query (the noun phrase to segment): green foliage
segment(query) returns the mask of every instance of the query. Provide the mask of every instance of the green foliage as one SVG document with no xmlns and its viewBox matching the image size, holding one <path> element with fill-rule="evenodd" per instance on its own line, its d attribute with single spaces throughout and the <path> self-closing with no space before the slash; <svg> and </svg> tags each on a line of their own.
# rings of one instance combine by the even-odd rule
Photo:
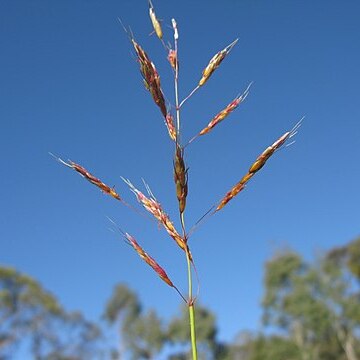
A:
<svg viewBox="0 0 360 360">
<path fill-rule="evenodd" d="M 301 360 L 300 352 L 297 346 L 289 339 L 278 336 L 271 336 L 267 337 L 263 336 L 259 336 L 259 337 L 251 341 L 243 347 L 247 350 L 248 355 L 247 359 L 250 360 Z"/>
<path fill-rule="evenodd" d="M 165 335 L 161 321 L 153 309 L 146 313 L 143 312 L 142 307 L 135 293 L 130 290 L 126 285 L 120 284 L 115 287 L 112 295 L 106 306 L 104 317 L 112 324 L 118 324 L 122 337 L 123 347 L 119 352 L 129 353 L 132 359 L 152 359 L 155 355 L 161 351 L 165 341 Z"/>
<path fill-rule="evenodd" d="M 132 352 L 132 357 L 134 360 L 139 359 L 151 359 L 160 352 L 164 344 L 165 336 L 161 321 L 153 309 L 140 316 L 129 325 L 126 330 L 128 344 Z"/>
<path fill-rule="evenodd" d="M 284 253 L 268 262 L 266 268 L 264 305 L 265 311 L 264 323 L 279 327 L 288 333 L 289 337 L 301 352 L 301 359 L 337 360 L 342 359 L 356 360 L 356 354 L 359 350 L 359 342 L 356 335 L 360 329 L 359 317 L 360 311 L 360 305 L 359 300 L 360 290 L 351 276 L 355 275 L 353 262 L 357 255 L 358 249 L 354 250 L 355 246 L 351 244 L 346 247 L 333 250 L 313 264 L 306 263 L 300 256 L 293 253 Z"/>
<path fill-rule="evenodd" d="M 0 267 L 0 359 L 9 359 L 17 347 L 22 344 L 29 342 L 34 359 L 81 359 L 95 352 L 96 342 L 101 335 L 98 327 L 94 324 L 85 320 L 80 313 L 68 313 L 63 309 L 54 296 L 42 288 L 40 284 L 29 276 L 20 273 L 13 268 L 5 267 Z"/>
<path fill-rule="evenodd" d="M 212 360 L 360 360 L 360 279 L 359 274 L 360 238 L 350 243 L 332 250 L 310 263 L 294 252 L 279 253 L 266 263 L 265 288 L 263 300 L 264 324 L 271 326 L 271 332 L 255 334 L 243 331 L 233 343 L 223 343 L 218 341 L 215 315 L 206 307 L 198 305 L 195 309 L 199 359 Z M 161 351 L 166 345 L 169 360 L 186 360 L 190 358 L 189 327 L 189 317 L 186 305 L 181 308 L 180 314 L 165 325 L 154 310 L 145 311 L 136 294 L 125 285 L 117 285 L 106 305 L 103 315 L 107 322 L 121 334 L 119 343 L 110 357 L 110 352 L 101 352 L 98 344 L 101 334 L 98 326 L 86 320 L 80 312 L 66 312 L 53 294 L 45 290 L 37 281 L 9 267 L 0 267 L 0 359 L 11 359 L 17 347 L 23 343 L 30 344 L 29 352 L 34 359 L 55 360 L 127 359 L 140 360 L 161 358 Z"/>
<path fill-rule="evenodd" d="M 126 325 L 127 321 L 131 322 L 132 320 L 137 318 L 141 311 L 141 306 L 138 299 L 136 294 L 130 290 L 127 286 L 123 284 L 118 284 L 114 289 L 112 295 L 107 304 L 105 310 L 104 314 L 104 318 L 110 323 L 114 323 L 119 320 L 119 317 L 123 316 L 126 320 L 124 321 Z"/>
</svg>

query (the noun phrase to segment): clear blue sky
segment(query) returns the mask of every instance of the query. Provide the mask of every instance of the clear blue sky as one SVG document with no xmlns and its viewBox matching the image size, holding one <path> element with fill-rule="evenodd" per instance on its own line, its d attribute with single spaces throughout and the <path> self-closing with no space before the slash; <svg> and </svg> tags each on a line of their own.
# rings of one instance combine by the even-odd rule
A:
<svg viewBox="0 0 360 360">
<path fill-rule="evenodd" d="M 180 35 L 180 93 L 183 98 L 198 82 L 202 69 L 214 54 L 239 36 L 238 44 L 209 81 L 186 105 L 182 119 L 184 137 L 189 139 L 253 80 L 254 84 L 246 101 L 222 124 L 188 148 L 189 192 L 186 221 L 190 226 L 242 176 L 261 151 L 306 115 L 295 144 L 276 154 L 240 195 L 196 232 L 190 242 L 201 280 L 201 301 L 217 313 L 221 339 L 231 340 L 240 329 L 260 329 L 263 264 L 277 248 L 289 247 L 299 251 L 308 258 L 323 250 L 349 241 L 359 235 L 360 129 L 359 89 L 360 77 L 359 19 L 360 3 L 354 0 L 340 2 L 331 0 L 306 1 L 222 0 L 174 1 L 154 0 L 158 16 L 162 19 L 166 39 L 171 39 L 170 18 L 177 18 Z M 81 309 L 92 319 L 98 319 L 115 283 L 126 282 L 137 292 L 147 307 L 154 307 L 166 319 L 177 312 L 181 300 L 109 229 L 108 215 L 130 233 L 161 263 L 181 289 L 186 289 L 185 261 L 181 252 L 156 224 L 138 216 L 105 195 L 48 155 L 49 151 L 82 164 L 134 204 L 134 198 L 120 178 L 124 175 L 140 187 L 144 177 L 177 226 L 177 206 L 172 178 L 172 144 L 167 135 L 160 113 L 143 87 L 131 47 L 117 20 L 118 16 L 131 27 L 136 37 L 157 65 L 167 97 L 173 99 L 172 75 L 156 37 L 152 36 L 146 1 L 114 0 L 13 1 L 1 0 L 0 5 L 0 98 L 1 214 L 0 221 L 0 263 L 13 266 L 35 277 L 59 297 L 67 309 Z"/>
</svg>

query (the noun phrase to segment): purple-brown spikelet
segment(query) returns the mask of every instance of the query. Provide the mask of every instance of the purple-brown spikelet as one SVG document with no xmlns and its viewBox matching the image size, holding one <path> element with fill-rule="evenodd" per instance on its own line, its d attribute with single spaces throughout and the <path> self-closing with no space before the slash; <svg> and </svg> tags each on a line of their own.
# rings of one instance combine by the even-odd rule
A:
<svg viewBox="0 0 360 360">
<path fill-rule="evenodd" d="M 163 281 L 169 285 L 169 286 L 174 287 L 173 283 L 172 282 L 165 271 L 151 256 L 147 254 L 144 250 L 137 242 L 134 237 L 133 237 L 127 233 L 123 234 L 127 240 L 127 241 L 135 250 L 138 254 L 147 264 L 153 268 L 153 269 Z"/>
<path fill-rule="evenodd" d="M 237 43 L 238 39 L 235 40 L 235 41 L 230 44 L 222 50 L 215 54 L 206 67 L 203 71 L 202 73 L 202 77 L 199 82 L 198 86 L 203 86 L 207 81 L 213 73 L 219 66 L 221 63 L 229 53 L 235 44 Z"/>
<path fill-rule="evenodd" d="M 133 184 L 128 180 L 123 178 L 124 182 L 128 184 L 130 188 L 137 198 L 138 201 L 143 205 L 145 209 L 153 215 L 163 226 L 168 233 L 175 241 L 182 250 L 187 251 L 187 246 L 185 241 L 180 235 L 175 228 L 169 217 L 162 208 L 161 204 L 159 203 L 151 192 L 148 186 L 147 187 L 150 197 L 145 196 L 142 192 L 135 188 Z"/>
<path fill-rule="evenodd" d="M 178 199 L 179 205 L 179 210 L 181 215 L 184 211 L 186 206 L 186 199 L 188 192 L 188 169 L 186 169 L 184 159 L 184 152 L 182 148 L 177 144 L 175 153 L 174 164 L 174 179 L 176 187 L 176 194 Z"/>
<path fill-rule="evenodd" d="M 199 135 L 203 135 L 209 132 L 218 124 L 222 121 L 232 112 L 238 107 L 241 102 L 243 102 L 249 93 L 250 84 L 243 94 L 242 94 L 238 96 L 220 112 L 214 117 L 204 129 L 200 131 Z"/>
<path fill-rule="evenodd" d="M 160 77 L 153 62 L 150 59 L 147 54 L 137 42 L 132 38 L 131 40 L 135 50 L 140 65 L 140 69 L 144 82 L 145 87 L 151 94 L 154 101 L 161 111 L 162 115 L 166 118 L 167 112 L 165 101 L 160 82 Z"/>
<path fill-rule="evenodd" d="M 67 166 L 73 169 L 77 172 L 83 177 L 87 180 L 94 185 L 98 187 L 105 193 L 120 201 L 124 201 L 122 199 L 117 192 L 116 192 L 114 188 L 110 187 L 97 178 L 93 175 L 90 172 L 80 165 L 68 159 L 68 163 L 63 160 L 59 158 L 55 157 L 58 161 Z"/>
<path fill-rule="evenodd" d="M 175 127 L 173 118 L 171 114 L 169 113 L 168 113 L 165 119 L 165 123 L 167 127 L 170 138 L 174 141 L 176 141 L 176 129 Z"/>
<path fill-rule="evenodd" d="M 247 174 L 226 194 L 220 202 L 215 211 L 215 212 L 220 210 L 233 198 L 240 192 L 244 189 L 247 183 L 265 164 L 270 157 L 280 148 L 285 144 L 287 140 L 294 136 L 301 125 L 302 118 L 294 127 L 293 129 L 285 133 L 279 138 L 270 146 L 263 151 L 254 162 L 249 169 Z"/>
</svg>

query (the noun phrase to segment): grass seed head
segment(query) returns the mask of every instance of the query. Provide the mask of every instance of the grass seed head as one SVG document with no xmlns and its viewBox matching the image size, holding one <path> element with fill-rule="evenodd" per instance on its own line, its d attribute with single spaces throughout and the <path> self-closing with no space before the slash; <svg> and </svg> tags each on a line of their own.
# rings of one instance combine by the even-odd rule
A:
<svg viewBox="0 0 360 360">
<path fill-rule="evenodd" d="M 296 134 L 300 126 L 303 119 L 301 119 L 290 131 L 286 132 L 281 136 L 270 146 L 265 149 L 258 157 L 249 169 L 247 174 L 228 192 L 220 202 L 215 211 L 215 212 L 220 210 L 233 198 L 240 192 L 244 189 L 247 183 L 265 164 L 270 157 L 279 149 L 292 137 Z"/>
<path fill-rule="evenodd" d="M 251 84 L 250 84 L 243 94 L 242 94 L 238 96 L 220 112 L 214 117 L 204 129 L 200 131 L 199 135 L 203 135 L 209 132 L 218 124 L 222 121 L 239 106 L 239 104 L 243 102 L 248 95 Z"/>
<path fill-rule="evenodd" d="M 137 242 L 134 237 L 133 237 L 127 233 L 125 233 L 125 237 L 127 241 L 135 250 L 138 254 L 147 264 L 153 268 L 153 269 L 163 281 L 169 285 L 169 286 L 174 287 L 173 283 L 172 282 L 168 276 L 166 272 L 151 256 L 147 254 L 144 250 Z"/>
<path fill-rule="evenodd" d="M 215 211 L 219 211 L 220 210 L 233 198 L 241 191 L 245 188 L 245 184 L 243 184 L 240 182 L 239 182 L 228 192 L 220 202 Z"/>
<path fill-rule="evenodd" d="M 166 118 L 167 112 L 164 95 L 161 88 L 160 77 L 153 62 L 150 59 L 147 54 L 139 44 L 132 38 L 131 40 L 136 53 L 137 57 L 140 67 L 140 71 L 142 75 L 145 87 L 151 94 L 154 101 L 161 111 L 162 115 Z"/>
<path fill-rule="evenodd" d="M 160 22 L 159 21 L 156 16 L 153 5 L 152 4 L 150 0 L 149 3 L 149 15 L 155 32 L 158 38 L 161 40 L 163 36 L 163 34 Z"/>
<path fill-rule="evenodd" d="M 213 73 L 220 65 L 221 63 L 224 59 L 229 53 L 235 44 L 237 43 L 238 39 L 236 39 L 236 40 L 227 46 L 227 47 L 215 54 L 206 67 L 203 71 L 202 73 L 202 77 L 199 82 L 198 86 L 203 86 L 207 81 Z"/>
<path fill-rule="evenodd" d="M 56 158 L 58 161 L 67 166 L 73 169 L 77 172 L 83 177 L 91 183 L 99 188 L 105 193 L 120 201 L 123 201 L 121 197 L 119 195 L 115 190 L 114 188 L 110 187 L 97 178 L 93 175 L 90 172 L 80 165 L 74 162 L 69 160 L 69 163 L 66 162 L 59 158 Z"/>
<path fill-rule="evenodd" d="M 183 149 L 177 144 L 176 149 L 174 163 L 174 179 L 176 187 L 176 193 L 179 203 L 179 208 L 180 214 L 184 212 L 186 205 L 186 199 L 188 192 L 188 170 L 185 166 Z"/>
<path fill-rule="evenodd" d="M 124 182 L 127 183 L 131 190 L 136 196 L 138 201 L 142 204 L 144 208 L 154 216 L 165 229 L 170 236 L 174 239 L 177 244 L 182 250 L 186 251 L 187 247 L 186 242 L 183 238 L 177 231 L 174 226 L 169 217 L 162 208 L 161 204 L 158 202 L 147 185 L 146 186 L 147 190 L 149 194 L 149 197 L 145 196 L 142 192 L 135 188 L 133 184 L 128 180 L 123 178 Z"/>
</svg>

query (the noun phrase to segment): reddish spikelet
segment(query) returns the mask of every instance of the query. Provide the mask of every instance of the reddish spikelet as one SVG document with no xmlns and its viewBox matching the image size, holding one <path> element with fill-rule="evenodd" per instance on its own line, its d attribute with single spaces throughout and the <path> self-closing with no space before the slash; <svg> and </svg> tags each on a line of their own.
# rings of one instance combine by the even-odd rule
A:
<svg viewBox="0 0 360 360">
<path fill-rule="evenodd" d="M 174 287 L 173 283 L 172 282 L 169 278 L 165 271 L 151 256 L 146 253 L 143 249 L 137 242 L 134 237 L 133 237 L 127 233 L 124 234 L 126 235 L 124 235 L 128 242 L 135 250 L 138 254 L 147 264 L 153 268 L 153 269 L 163 281 L 169 285 L 169 286 Z"/>
<path fill-rule="evenodd" d="M 187 170 L 185 166 L 183 150 L 179 145 L 177 145 L 175 154 L 174 163 L 174 179 L 176 187 L 176 193 L 179 203 L 179 210 L 181 215 L 184 211 L 186 206 L 186 199 L 188 192 L 188 179 Z"/>
<path fill-rule="evenodd" d="M 146 186 L 149 193 L 150 197 L 145 196 L 144 194 L 134 187 L 132 183 L 128 180 L 123 178 L 124 181 L 128 184 L 130 188 L 137 198 L 138 201 L 143 205 L 145 209 L 153 215 L 163 226 L 168 233 L 175 241 L 182 250 L 186 251 L 187 249 L 186 241 L 185 241 L 176 230 L 168 215 L 164 211 L 160 203 L 159 203 L 151 192 L 148 186 Z"/>
<path fill-rule="evenodd" d="M 198 85 L 200 86 L 204 85 L 213 73 L 219 66 L 224 59 L 229 53 L 234 45 L 237 43 L 238 39 L 237 39 L 229 45 L 227 47 L 215 54 L 206 67 L 203 71 L 202 73 L 202 77 L 200 80 Z"/>
<path fill-rule="evenodd" d="M 205 134 L 209 132 L 218 124 L 222 121 L 232 112 L 238 107 L 241 102 L 243 102 L 249 93 L 250 84 L 243 94 L 238 96 L 220 112 L 214 117 L 204 129 L 200 131 L 199 136 Z"/>
<path fill-rule="evenodd" d="M 228 192 L 220 202 L 215 211 L 215 212 L 220 210 L 233 198 L 240 192 L 244 189 L 247 183 L 265 164 L 270 157 L 280 148 L 285 144 L 287 140 L 294 136 L 301 124 L 302 118 L 294 127 L 293 129 L 285 133 L 270 146 L 263 151 L 254 162 L 249 169 L 248 173 Z"/>
<path fill-rule="evenodd" d="M 73 169 L 80 174 L 80 175 L 93 184 L 98 187 L 105 193 L 120 201 L 123 201 L 117 192 L 112 188 L 105 184 L 99 179 L 97 178 L 80 165 L 75 163 L 75 162 L 69 160 L 69 163 L 67 163 L 61 159 L 60 158 L 56 158 L 58 161 L 67 166 Z"/>
<path fill-rule="evenodd" d="M 137 55 L 138 60 L 140 65 L 140 70 L 143 77 L 145 87 L 151 94 L 153 99 L 156 104 L 160 109 L 165 119 L 167 117 L 167 111 L 165 101 L 160 82 L 160 77 L 156 69 L 155 65 L 151 61 L 147 54 L 137 42 L 132 38 L 131 40 Z"/>
<path fill-rule="evenodd" d="M 160 40 L 162 39 L 163 35 L 162 29 L 159 21 L 156 16 L 152 2 L 149 0 L 149 14 L 154 30 L 156 34 Z"/>
<path fill-rule="evenodd" d="M 167 58 L 171 66 L 174 70 L 179 67 L 178 66 L 177 53 L 175 50 L 171 49 L 169 49 L 168 57 Z"/>
<path fill-rule="evenodd" d="M 167 127 L 170 138 L 174 141 L 176 141 L 176 131 L 172 115 L 169 113 L 168 113 L 165 119 L 165 123 Z"/>
</svg>

